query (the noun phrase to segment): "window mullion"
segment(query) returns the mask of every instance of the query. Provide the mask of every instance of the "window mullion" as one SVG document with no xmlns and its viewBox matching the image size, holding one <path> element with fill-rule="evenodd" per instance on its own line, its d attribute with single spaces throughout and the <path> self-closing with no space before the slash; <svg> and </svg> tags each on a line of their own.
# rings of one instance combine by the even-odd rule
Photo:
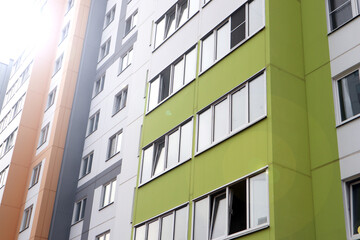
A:
<svg viewBox="0 0 360 240">
<path fill-rule="evenodd" d="M 213 64 L 217 59 L 217 31 L 218 33 L 217 29 L 213 31 L 214 43 L 214 53 L 213 57 L 214 55 Z"/>
<path fill-rule="evenodd" d="M 165 171 L 167 167 L 168 163 L 168 151 L 169 139 L 169 135 L 166 135 L 164 141 L 165 141 L 164 144 L 164 167 L 162 171 Z"/>
<path fill-rule="evenodd" d="M 244 89 L 246 92 L 247 97 L 246 98 L 246 105 L 245 103 L 246 108 L 247 108 L 245 112 L 246 114 L 246 120 L 247 120 L 246 124 L 248 124 L 250 121 L 250 104 L 249 99 L 250 95 L 249 92 L 249 82 L 247 82 L 244 88 Z"/>
<path fill-rule="evenodd" d="M 161 240 L 161 236 L 162 226 L 162 222 L 163 218 L 161 217 L 160 216 L 157 220 L 158 221 L 158 226 L 159 224 L 158 229 L 158 240 Z M 155 223 L 156 221 L 156 220 L 154 221 Z"/>
<path fill-rule="evenodd" d="M 249 32 L 249 5 L 250 4 L 246 3 L 245 12 L 245 29 L 246 27 L 245 32 L 245 39 L 247 39 L 248 38 L 250 33 Z"/>
<path fill-rule="evenodd" d="M 246 180 L 246 215 L 247 213 L 246 224 L 247 225 L 246 229 L 249 229 L 250 225 L 250 190 L 251 192 L 249 179 L 248 177 Z"/>
<path fill-rule="evenodd" d="M 183 57 L 183 67 L 184 65 L 183 69 L 183 73 L 182 86 L 186 85 L 185 84 L 186 70 L 186 54 L 184 54 Z"/>
<path fill-rule="evenodd" d="M 214 132 L 215 124 L 215 104 L 213 104 L 210 109 L 211 109 L 211 140 L 210 144 L 211 144 L 215 141 L 214 140 L 215 135 L 214 134 L 215 130 Z"/>
<path fill-rule="evenodd" d="M 229 234 L 229 214 L 230 216 L 229 207 L 229 197 L 230 191 L 228 186 L 226 189 L 226 198 L 225 200 L 226 204 L 225 208 L 226 207 L 225 211 L 226 217 L 225 221 L 226 221 L 225 225 L 226 229 L 226 233 L 225 233 L 226 235 L 224 236 L 228 236 Z"/>
<path fill-rule="evenodd" d="M 174 87 L 175 71 L 175 64 L 171 64 L 170 69 L 170 74 L 169 89 L 169 95 L 173 93 L 174 92 L 173 85 Z"/>
</svg>

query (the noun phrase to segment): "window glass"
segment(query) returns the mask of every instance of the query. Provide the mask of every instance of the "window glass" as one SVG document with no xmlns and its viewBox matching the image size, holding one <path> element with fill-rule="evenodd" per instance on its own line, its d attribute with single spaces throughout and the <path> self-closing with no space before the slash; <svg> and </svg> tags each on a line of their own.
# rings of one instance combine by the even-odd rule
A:
<svg viewBox="0 0 360 240">
<path fill-rule="evenodd" d="M 219 59 L 220 59 L 226 55 L 229 52 L 230 48 L 230 25 L 227 21 L 227 23 L 217 30 L 217 54 L 216 58 Z"/>
<path fill-rule="evenodd" d="M 148 233 L 147 240 L 158 240 L 159 236 L 159 221 L 157 220 L 153 222 L 148 225 Z"/>
<path fill-rule="evenodd" d="M 110 184 L 111 186 L 111 192 L 110 199 L 110 203 L 113 202 L 114 202 L 115 198 L 116 184 L 116 180 L 114 181 Z"/>
<path fill-rule="evenodd" d="M 210 67 L 211 65 L 214 61 L 214 38 L 213 34 L 212 34 L 202 41 L 202 62 L 201 60 L 202 65 L 201 67 L 202 71 L 203 71 Z"/>
<path fill-rule="evenodd" d="M 196 13 L 199 9 L 199 1 L 197 0 L 189 0 L 189 17 L 190 17 Z"/>
<path fill-rule="evenodd" d="M 185 83 L 183 84 L 186 84 L 192 80 L 195 79 L 196 75 L 196 67 L 197 53 L 196 49 L 198 48 L 194 48 L 192 51 L 185 55 Z"/>
<path fill-rule="evenodd" d="M 245 39 L 246 35 L 245 26 L 246 28 L 245 19 L 245 5 L 244 5 L 237 10 L 231 15 L 231 48 L 232 48 Z"/>
<path fill-rule="evenodd" d="M 208 198 L 205 198 L 205 199 L 198 201 L 195 203 L 194 220 L 194 240 L 207 240 L 208 225 L 209 217 L 208 215 L 209 211 L 209 207 Z"/>
<path fill-rule="evenodd" d="M 199 115 L 198 140 L 198 151 L 199 151 L 210 145 L 211 141 L 211 108 L 209 108 L 209 109 Z"/>
<path fill-rule="evenodd" d="M 138 14 L 136 13 L 138 12 L 134 13 L 133 18 L 132 16 L 133 20 L 133 24 L 132 24 L 134 28 L 137 24 L 138 15 L 137 17 Z"/>
<path fill-rule="evenodd" d="M 232 234 L 246 229 L 247 227 L 247 197 L 246 186 L 246 182 L 245 180 L 237 183 L 229 187 L 229 195 L 230 193 L 229 200 L 229 234 Z"/>
<path fill-rule="evenodd" d="M 232 130 L 238 129 L 240 127 L 248 122 L 247 117 L 247 96 L 245 88 L 243 88 L 233 94 L 232 95 L 232 102 L 231 106 L 232 112 L 231 116 L 232 118 Z"/>
<path fill-rule="evenodd" d="M 352 185 L 352 200 L 351 198 L 352 204 L 352 211 L 353 223 L 352 221 L 353 227 L 353 235 L 360 234 L 359 230 L 360 226 L 360 183 L 358 183 Z"/>
<path fill-rule="evenodd" d="M 215 105 L 214 110 L 215 110 L 214 127 L 214 141 L 216 141 L 223 138 L 228 134 L 229 116 L 229 106 L 228 99 L 226 99 L 221 102 Z"/>
<path fill-rule="evenodd" d="M 250 110 L 249 108 L 250 116 L 250 122 L 254 121 L 255 120 L 264 115 L 265 115 L 265 98 L 266 94 L 265 89 L 265 75 L 263 74 L 254 80 L 252 80 L 249 84 L 249 104 Z"/>
<path fill-rule="evenodd" d="M 178 90 L 183 86 L 184 76 L 184 59 L 181 59 L 179 62 L 174 65 L 173 82 L 173 92 L 177 91 Z"/>
<path fill-rule="evenodd" d="M 161 87 L 160 98 L 159 100 L 161 101 L 167 97 L 169 96 L 170 92 L 170 67 L 167 67 L 161 74 Z"/>
<path fill-rule="evenodd" d="M 353 73 L 338 81 L 338 85 L 341 115 L 341 120 L 343 121 L 356 115 L 360 113 L 360 100 L 358 96 L 360 96 L 360 86 L 359 71 L 357 71 Z"/>
<path fill-rule="evenodd" d="M 253 34 L 261 28 L 264 24 L 264 0 L 256 0 L 249 3 L 249 35 L 251 35 Z"/>
<path fill-rule="evenodd" d="M 151 177 L 152 160 L 153 156 L 153 146 L 152 146 L 143 151 L 145 152 L 142 153 L 144 154 L 143 159 L 142 174 L 142 178 L 141 182 L 145 182 L 149 180 Z"/>
<path fill-rule="evenodd" d="M 175 11 L 172 12 L 168 14 L 167 13 L 166 20 L 167 18 L 166 27 L 165 34 L 165 38 L 171 35 L 175 30 Z"/>
<path fill-rule="evenodd" d="M 159 46 L 162 42 L 165 36 L 165 17 L 159 21 L 156 25 L 156 32 L 155 47 Z"/>
<path fill-rule="evenodd" d="M 177 210 L 175 214 L 175 227 L 174 240 L 187 240 L 187 213 L 188 209 L 186 208 L 180 208 L 182 209 Z"/>
<path fill-rule="evenodd" d="M 250 226 L 251 228 L 268 222 L 268 211 L 269 207 L 268 204 L 267 181 L 267 177 L 265 172 L 254 177 L 250 178 L 250 217 L 251 215 L 250 222 Z"/>
<path fill-rule="evenodd" d="M 162 218 L 161 233 L 161 239 L 172 239 L 172 235 L 173 221 L 173 214 L 171 214 Z"/>
<path fill-rule="evenodd" d="M 122 59 L 122 68 L 120 69 L 124 70 L 128 65 L 128 54 L 126 54 Z"/>
<path fill-rule="evenodd" d="M 331 28 L 334 29 L 342 25 L 352 18 L 352 12 L 351 1 L 349 0 L 330 0 L 329 3 L 330 16 Z"/>
<path fill-rule="evenodd" d="M 165 163 L 165 139 L 162 139 L 160 140 L 154 144 L 154 170 L 153 175 L 156 175 L 164 171 Z"/>
<path fill-rule="evenodd" d="M 102 206 L 105 206 L 109 204 L 110 202 L 110 196 L 111 188 L 111 184 L 107 184 L 105 187 L 104 185 L 104 188 L 103 202 Z"/>
<path fill-rule="evenodd" d="M 116 152 L 114 153 L 116 153 L 120 152 L 121 148 L 122 138 L 122 133 L 118 133 L 117 135 L 116 148 Z"/>
<path fill-rule="evenodd" d="M 135 236 L 135 240 L 145 240 L 145 229 L 146 225 L 142 225 L 141 227 L 137 227 L 136 230 Z"/>
<path fill-rule="evenodd" d="M 159 92 L 160 82 L 159 77 L 152 82 L 150 84 L 150 89 L 149 106 L 149 110 L 151 110 L 157 106 L 158 102 L 158 98 Z"/>
<path fill-rule="evenodd" d="M 178 8 L 178 18 L 177 27 L 182 25 L 183 24 L 184 24 L 188 17 L 187 14 L 188 16 L 188 10 L 187 1 L 183 1 L 183 3 L 180 3 L 179 7 Z"/>
<path fill-rule="evenodd" d="M 192 150 L 192 138 L 193 126 L 192 121 L 189 121 L 189 122 L 182 126 L 181 129 L 181 134 L 180 153 L 180 162 L 184 161 L 191 158 Z"/>
<path fill-rule="evenodd" d="M 174 166 L 178 163 L 179 153 L 179 139 L 180 133 L 179 135 L 179 130 L 178 130 L 173 133 L 169 135 L 168 140 L 167 164 L 167 168 L 170 168 Z"/>
<path fill-rule="evenodd" d="M 225 193 L 218 196 L 216 196 L 213 200 L 212 220 L 211 225 L 212 225 L 211 234 L 211 239 L 215 239 L 224 236 L 226 233 L 226 195 Z"/>
</svg>

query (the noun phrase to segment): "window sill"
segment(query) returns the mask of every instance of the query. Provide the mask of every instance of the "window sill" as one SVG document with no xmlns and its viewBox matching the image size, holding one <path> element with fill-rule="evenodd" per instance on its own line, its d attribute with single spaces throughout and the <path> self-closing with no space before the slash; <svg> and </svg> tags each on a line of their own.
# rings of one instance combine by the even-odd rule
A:
<svg viewBox="0 0 360 240">
<path fill-rule="evenodd" d="M 254 121 L 250 123 L 246 124 L 243 126 L 232 132 L 227 136 L 226 137 L 215 142 L 214 142 L 208 146 L 201 150 L 196 152 L 194 156 L 195 157 L 196 157 L 219 144 L 227 140 L 237 134 L 244 131 L 245 130 L 249 128 L 259 122 L 268 117 L 265 115 L 260 117 Z"/>
<path fill-rule="evenodd" d="M 44 111 L 44 113 L 48 111 L 47 110 L 51 108 L 54 104 L 53 102 L 51 105 L 47 107 Z"/>
<path fill-rule="evenodd" d="M 100 58 L 99 59 L 97 63 L 98 64 L 104 60 L 109 54 L 108 52 L 107 54 L 103 56 Z"/>
<path fill-rule="evenodd" d="M 125 39 L 132 34 L 129 34 L 135 29 L 136 25 L 132 27 L 129 31 L 125 33 L 123 39 L 122 39 L 124 42 L 124 38 Z"/>
<path fill-rule="evenodd" d="M 342 126 L 347 124 L 348 123 L 356 120 L 360 118 L 360 113 L 356 115 L 354 115 L 354 116 L 347 119 L 336 125 L 336 128 L 338 128 Z"/>
<path fill-rule="evenodd" d="M 120 151 L 118 152 L 113 155 L 108 157 L 105 161 L 106 162 L 110 161 L 111 159 L 120 154 Z"/>
<path fill-rule="evenodd" d="M 115 112 L 113 114 L 111 117 L 115 117 L 113 116 L 117 115 L 117 113 L 118 113 L 126 107 L 125 105 L 124 107 L 119 109 Z"/>
<path fill-rule="evenodd" d="M 260 28 L 260 29 L 255 32 L 250 36 L 242 41 L 236 45 L 226 54 L 221 58 L 214 61 L 210 66 L 203 70 L 199 71 L 198 77 L 199 75 L 199 77 L 216 65 L 217 63 L 221 61 L 229 55 L 234 51 L 238 49 L 241 46 L 251 39 L 265 28 L 265 24 L 264 26 Z M 201 64 L 201 54 L 200 56 L 200 66 Z"/>
<path fill-rule="evenodd" d="M 150 179 L 149 180 L 138 185 L 138 189 L 139 188 L 143 186 L 157 178 L 170 171 L 182 165 L 192 159 L 191 156 L 190 158 L 185 160 L 178 164 L 172 167 L 165 170 L 159 174 L 155 176 L 154 176 Z"/>
<path fill-rule="evenodd" d="M 46 141 L 42 142 L 37 148 L 37 150 L 43 146 L 46 142 Z"/>
<path fill-rule="evenodd" d="M 113 18 L 103 29 L 104 32 L 109 26 L 110 24 L 111 26 L 111 24 L 114 20 Z"/>
<path fill-rule="evenodd" d="M 206 3 L 204 4 L 203 4 L 202 8 L 204 8 L 212 1 L 210 0 Z"/>
<path fill-rule="evenodd" d="M 330 36 L 330 35 L 338 30 L 349 23 L 360 17 L 360 14 L 359 14 L 355 16 L 344 23 L 336 28 L 332 30 L 329 31 L 331 32 L 328 32 L 328 36 Z"/>
<path fill-rule="evenodd" d="M 99 212 L 100 211 L 108 207 L 109 206 L 113 205 L 115 203 L 113 202 L 112 202 L 108 204 L 99 208 Z"/>
<path fill-rule="evenodd" d="M 81 219 L 71 224 L 71 228 L 72 227 L 77 224 L 83 221 L 84 219 L 85 218 Z"/>
<path fill-rule="evenodd" d="M 29 190 L 35 186 L 35 184 L 36 186 L 38 182 L 34 183 L 33 185 L 29 186 L 28 190 Z"/>
<path fill-rule="evenodd" d="M 6 151 L 4 153 L 0 158 L 1 160 L 14 146 L 14 145 L 11 147 Z"/>
<path fill-rule="evenodd" d="M 29 226 L 27 226 L 27 227 L 19 231 L 19 234 L 23 232 L 29 228 Z"/>
<path fill-rule="evenodd" d="M 97 129 L 89 133 L 85 136 L 85 139 L 89 137 L 95 132 L 96 132 Z"/>
<path fill-rule="evenodd" d="M 104 90 L 102 90 L 100 91 L 94 95 L 93 93 L 92 100 L 102 92 Z"/>
<path fill-rule="evenodd" d="M 78 179 L 79 182 L 81 180 L 90 174 L 92 172 L 90 171 L 91 172 L 87 173 L 79 178 Z"/>
<path fill-rule="evenodd" d="M 261 225 L 250 229 L 244 230 L 238 233 L 233 234 L 224 238 L 224 240 L 229 240 L 234 239 L 250 234 L 261 230 L 266 229 L 270 227 L 269 224 L 270 223 L 266 223 Z"/>
<path fill-rule="evenodd" d="M 131 66 L 131 62 L 130 64 L 125 67 L 125 68 L 121 70 L 119 74 L 116 76 L 119 76 L 127 69 Z"/>
<path fill-rule="evenodd" d="M 61 67 L 53 73 L 51 78 L 52 78 L 56 75 L 58 75 L 56 74 L 60 71 Z"/>
<path fill-rule="evenodd" d="M 176 91 L 172 93 L 167 97 L 163 99 L 159 104 L 152 109 L 147 111 L 145 115 L 145 116 L 152 112 L 153 111 L 169 99 L 173 96 L 175 95 L 188 85 L 192 83 L 196 78 L 196 77 L 194 78 L 184 85 L 179 89 Z"/>
</svg>

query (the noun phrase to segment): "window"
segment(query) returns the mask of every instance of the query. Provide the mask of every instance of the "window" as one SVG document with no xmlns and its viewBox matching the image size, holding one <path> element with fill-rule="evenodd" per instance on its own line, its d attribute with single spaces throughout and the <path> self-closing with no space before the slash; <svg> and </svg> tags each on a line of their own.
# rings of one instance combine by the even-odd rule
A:
<svg viewBox="0 0 360 240">
<path fill-rule="evenodd" d="M 115 114 L 121 110 L 126 106 L 127 93 L 128 89 L 126 86 L 125 88 L 120 91 L 115 97 L 114 104 L 113 114 Z"/>
<path fill-rule="evenodd" d="M 88 136 L 92 133 L 97 130 L 98 126 L 100 111 L 100 110 L 98 111 L 89 118 L 88 129 L 88 134 L 87 134 Z"/>
<path fill-rule="evenodd" d="M 6 167 L 5 169 L 0 172 L 0 189 L 5 186 L 6 181 L 9 167 Z"/>
<path fill-rule="evenodd" d="M 110 137 L 109 141 L 108 158 L 109 159 L 115 155 L 120 152 L 121 148 L 122 136 L 122 131 L 120 131 L 114 135 Z"/>
<path fill-rule="evenodd" d="M 49 123 L 41 129 L 39 140 L 38 147 L 42 146 L 45 142 L 46 142 L 49 128 Z"/>
<path fill-rule="evenodd" d="M 221 59 L 233 49 L 235 48 L 245 40 L 256 33 L 258 31 L 264 26 L 265 19 L 264 14 L 264 0 L 254 0 L 244 4 L 230 16 L 230 18 L 226 20 L 218 27 L 204 37 L 201 43 L 201 71 L 205 71 L 217 61 Z"/>
<path fill-rule="evenodd" d="M 16 135 L 17 133 L 17 129 L 11 133 L 4 141 L 0 146 L 0 157 L 2 157 L 14 146 L 15 142 Z"/>
<path fill-rule="evenodd" d="M 339 100 L 340 114 L 341 118 L 341 122 L 345 121 L 359 115 L 360 111 L 360 85 L 359 70 L 356 71 L 337 81 L 337 85 Z"/>
<path fill-rule="evenodd" d="M 70 23 L 71 22 L 67 23 L 65 27 L 62 29 L 61 36 L 59 43 L 62 43 L 63 41 L 68 35 Z"/>
<path fill-rule="evenodd" d="M 137 25 L 137 21 L 138 15 L 137 9 L 126 21 L 125 26 L 125 36 Z"/>
<path fill-rule="evenodd" d="M 188 205 L 186 205 L 175 209 L 160 216 L 150 220 L 145 223 L 135 226 L 135 240 L 151 240 L 155 239 L 174 240 L 186 240 L 187 236 L 188 222 L 187 223 L 188 215 Z"/>
<path fill-rule="evenodd" d="M 63 58 L 63 54 L 60 55 L 62 56 L 59 56 L 55 62 L 55 64 L 53 74 L 54 75 L 60 70 L 62 63 Z"/>
<path fill-rule="evenodd" d="M 98 79 L 96 80 L 94 84 L 93 97 L 97 96 L 103 89 L 104 88 L 105 74 L 103 75 Z"/>
<path fill-rule="evenodd" d="M 85 198 L 81 200 L 76 202 L 74 208 L 73 220 L 73 224 L 78 222 L 82 220 L 83 220 L 85 212 L 86 206 L 86 204 L 87 198 Z"/>
<path fill-rule="evenodd" d="M 166 39 L 171 35 L 180 27 L 192 16 L 199 10 L 199 4 L 198 0 L 179 0 L 176 4 L 169 9 L 166 14 L 161 17 L 156 21 L 155 34 L 155 48 L 157 47 Z"/>
<path fill-rule="evenodd" d="M 165 171 L 170 169 L 178 165 L 187 160 L 191 159 L 192 151 L 192 143 L 193 121 L 189 120 L 172 130 L 171 131 L 154 142 L 150 144 L 143 149 L 142 169 L 141 176 L 141 183 L 144 183 L 157 176 Z"/>
<path fill-rule="evenodd" d="M 233 90 L 203 110 L 198 113 L 197 151 L 199 152 L 206 149 L 214 143 L 215 144 L 237 132 L 247 127 L 266 116 L 266 81 L 265 74 L 262 72 Z"/>
<path fill-rule="evenodd" d="M 23 231 L 29 227 L 31 218 L 32 211 L 33 205 L 31 205 L 31 206 L 25 209 L 23 215 L 22 221 L 20 229 L 20 231 Z"/>
<path fill-rule="evenodd" d="M 243 179 L 226 187 L 208 195 L 200 199 L 194 201 L 193 232 L 193 240 L 224 239 L 230 236 L 235 237 L 246 234 L 247 230 L 259 228 L 269 225 L 269 213 L 268 180 L 267 171 L 257 175 Z"/>
<path fill-rule="evenodd" d="M 101 206 L 100 206 L 101 208 L 106 206 L 114 202 L 115 197 L 116 183 L 116 179 L 104 185 L 103 186 L 102 195 Z"/>
<path fill-rule="evenodd" d="M 360 10 L 360 9 L 356 7 L 358 3 L 354 0 L 328 0 L 329 19 L 330 31 L 334 30 L 343 25 L 354 17 L 358 15 Z"/>
<path fill-rule="evenodd" d="M 116 7 L 116 5 L 115 5 L 106 13 L 104 25 L 104 30 L 114 19 Z"/>
<path fill-rule="evenodd" d="M 56 86 L 48 95 L 46 106 L 45 111 L 51 107 L 54 103 L 55 98 L 56 94 Z"/>
<path fill-rule="evenodd" d="M 91 172 L 92 163 L 93 157 L 93 152 L 91 152 L 91 153 L 84 157 L 81 162 L 80 172 L 79 179 L 85 176 Z"/>
<path fill-rule="evenodd" d="M 33 168 L 32 174 L 30 182 L 30 184 L 29 188 L 30 188 L 36 184 L 37 184 L 39 179 L 41 167 L 41 163 L 39 164 Z"/>
<path fill-rule="evenodd" d="M 108 232 L 103 233 L 95 238 L 97 239 L 95 240 L 110 240 L 110 231 L 106 231 Z"/>
<path fill-rule="evenodd" d="M 350 183 L 350 210 L 350 217 L 351 221 L 350 226 L 352 239 L 359 239 L 360 237 L 360 181 L 356 180 L 355 182 Z"/>
<path fill-rule="evenodd" d="M 158 75 L 154 79 L 150 81 L 149 93 L 148 104 L 148 111 L 153 109 L 165 99 L 170 95 L 180 90 L 184 86 L 193 80 L 196 76 L 196 68 L 197 52 L 197 48 L 193 47 L 187 52 L 179 58 L 172 64 L 165 69 Z"/>
<path fill-rule="evenodd" d="M 68 0 L 66 8 L 66 13 L 69 12 L 69 11 L 72 7 L 74 4 L 74 0 Z"/>
<path fill-rule="evenodd" d="M 100 61 L 106 56 L 109 54 L 110 46 L 111 38 L 110 38 L 104 42 L 101 46 L 100 48 L 99 61 Z"/>
<path fill-rule="evenodd" d="M 11 122 L 17 115 L 22 109 L 24 104 L 25 98 L 25 93 L 14 105 L 11 109 L 3 118 L 0 122 L 0 132 L 2 132 Z"/>
<path fill-rule="evenodd" d="M 121 59 L 121 70 L 120 72 L 124 71 L 132 62 L 133 50 L 134 49 L 130 49 Z"/>
</svg>

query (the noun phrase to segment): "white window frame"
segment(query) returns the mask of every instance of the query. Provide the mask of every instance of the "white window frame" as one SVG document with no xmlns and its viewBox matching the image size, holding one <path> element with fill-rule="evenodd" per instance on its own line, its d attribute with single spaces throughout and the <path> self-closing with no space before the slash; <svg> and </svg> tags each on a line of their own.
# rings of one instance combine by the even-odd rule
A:
<svg viewBox="0 0 360 240">
<path fill-rule="evenodd" d="M 122 73 L 126 69 L 132 64 L 133 56 L 133 49 L 132 47 L 121 57 L 120 66 L 120 73 Z M 124 67 L 124 62 L 126 62 L 125 65 Z"/>
<path fill-rule="evenodd" d="M 114 179 L 109 182 L 105 184 L 102 186 L 102 190 L 100 206 L 99 210 L 101 210 L 106 207 L 114 203 L 115 199 L 116 189 L 116 179 Z M 108 198 L 106 198 L 107 193 L 107 189 L 109 189 Z M 109 188 L 106 187 L 109 186 Z"/>
<path fill-rule="evenodd" d="M 38 183 L 40 177 L 42 162 L 40 162 L 40 163 L 36 165 L 33 169 L 30 181 L 29 189 L 31 188 Z"/>
<path fill-rule="evenodd" d="M 104 87 L 105 78 L 106 74 L 104 73 L 101 77 L 97 79 L 94 83 L 92 98 L 95 98 L 99 93 L 103 91 Z M 97 89 L 97 83 L 99 83 L 99 87 L 98 91 L 96 91 Z"/>
<path fill-rule="evenodd" d="M 94 132 L 98 129 L 100 114 L 100 109 L 97 111 L 89 117 L 88 121 L 87 136 L 91 135 Z"/>
<path fill-rule="evenodd" d="M 332 0 L 326 0 L 326 4 L 327 18 L 328 33 L 335 31 L 345 25 L 353 19 L 357 17 L 360 13 L 360 2 L 357 0 L 348 0 L 348 2 L 344 3 L 340 6 L 331 12 L 330 11 L 330 1 Z M 342 8 L 347 4 L 349 3 L 350 1 L 352 15 L 349 19 L 335 28 L 333 28 L 331 21 L 331 14 Z"/>
<path fill-rule="evenodd" d="M 40 148 L 47 140 L 50 124 L 50 122 L 48 123 L 41 129 L 39 137 L 38 148 Z"/>
<path fill-rule="evenodd" d="M 110 240 L 110 230 L 109 230 L 105 231 L 106 232 L 99 234 L 97 237 L 96 235 L 96 240 Z"/>
<path fill-rule="evenodd" d="M 87 198 L 85 197 L 86 198 L 82 198 L 82 199 L 75 202 L 74 207 L 72 220 L 72 224 L 75 224 L 83 220 L 85 216 L 85 212 L 84 211 L 86 210 L 86 206 Z M 76 214 L 77 216 L 76 212 L 78 205 L 79 207 L 79 214 L 77 218 Z"/>
<path fill-rule="evenodd" d="M 0 189 L 4 187 L 6 183 L 7 176 L 8 174 L 9 166 L 5 167 L 0 173 Z"/>
<path fill-rule="evenodd" d="M 98 62 L 100 62 L 109 54 L 111 41 L 111 37 L 110 37 L 102 44 L 101 44 L 99 53 L 99 57 Z"/>
<path fill-rule="evenodd" d="M 33 205 L 32 205 L 28 207 L 24 210 L 21 224 L 20 231 L 21 232 L 29 228 L 30 224 L 31 218 L 33 207 Z"/>
<path fill-rule="evenodd" d="M 123 131 L 122 129 L 110 137 L 108 143 L 107 160 L 108 160 L 115 156 L 121 152 L 122 138 Z M 111 152 L 113 140 L 114 140 L 115 148 L 115 152 Z M 120 149 L 118 152 L 117 149 Z M 120 139 L 120 144 L 119 142 Z"/>
<path fill-rule="evenodd" d="M 116 3 L 106 14 L 105 16 L 104 25 L 103 29 L 106 29 L 114 20 L 116 9 Z"/>
<path fill-rule="evenodd" d="M 89 174 L 90 174 L 92 166 L 92 164 L 94 156 L 94 151 L 91 152 L 82 158 L 80 169 L 79 175 L 79 179 L 83 178 L 84 177 Z"/>
<path fill-rule="evenodd" d="M 114 99 L 113 116 L 117 114 L 119 112 L 126 107 L 127 98 L 128 94 L 128 86 L 126 86 L 115 95 Z"/>
<path fill-rule="evenodd" d="M 125 37 L 137 26 L 138 22 L 138 10 L 136 10 L 126 19 L 125 24 L 125 32 L 124 37 Z M 128 24 L 129 22 L 130 28 L 127 30 L 126 28 Z"/>
<path fill-rule="evenodd" d="M 196 142 L 195 151 L 195 156 L 211 148 L 229 138 L 247 128 L 255 124 L 263 119 L 267 116 L 267 86 L 266 73 L 265 69 L 259 72 L 243 82 L 243 83 L 227 93 L 209 105 L 197 112 L 196 131 L 196 137 L 195 144 Z M 264 114 L 257 118 L 251 121 L 249 111 L 250 113 L 249 91 L 249 83 L 252 81 L 257 79 L 259 77 L 264 77 L 264 88 L 265 92 L 264 101 Z M 233 94 L 241 89 L 246 90 L 247 98 L 247 110 L 246 108 L 247 113 L 246 118 L 247 116 L 247 123 L 235 129 L 232 129 L 231 115 L 232 97 Z M 220 139 L 214 141 L 214 110 L 215 106 L 226 99 L 227 99 L 229 106 L 229 112 L 228 110 L 229 115 L 228 130 L 226 135 Z M 199 150 L 199 116 L 203 113 L 211 108 L 211 131 L 210 138 L 211 136 L 210 144 L 203 148 Z"/>
<path fill-rule="evenodd" d="M 354 232 L 353 225 L 353 206 L 353 185 L 355 185 L 360 184 L 360 180 L 358 179 L 353 182 L 349 184 L 349 193 L 348 198 L 349 196 L 349 201 L 348 201 L 350 206 L 349 210 L 350 224 L 350 233 L 351 239 L 360 239 L 360 233 L 354 235 L 353 232 Z M 360 226 L 359 227 L 360 229 Z"/>
<path fill-rule="evenodd" d="M 46 106 L 45 111 L 46 111 L 54 104 L 55 100 L 57 87 L 55 87 L 48 95 Z"/>
<path fill-rule="evenodd" d="M 56 60 L 54 66 L 53 76 L 57 74 L 61 68 L 62 66 L 63 56 L 64 54 L 62 53 Z"/>
</svg>

